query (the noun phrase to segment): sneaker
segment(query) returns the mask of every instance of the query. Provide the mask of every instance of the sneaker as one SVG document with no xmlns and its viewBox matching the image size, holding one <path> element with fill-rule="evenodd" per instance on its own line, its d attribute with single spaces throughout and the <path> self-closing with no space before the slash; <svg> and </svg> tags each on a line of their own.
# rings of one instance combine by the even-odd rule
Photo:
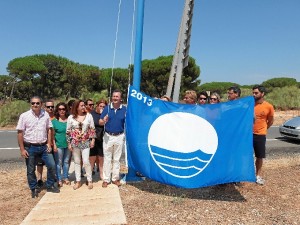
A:
<svg viewBox="0 0 300 225">
<path fill-rule="evenodd" d="M 60 191 L 57 187 L 53 186 L 49 187 L 47 187 L 47 192 L 58 193 L 60 193 Z"/>
<path fill-rule="evenodd" d="M 33 189 L 32 188 L 31 193 L 32 198 L 38 197 L 39 191 L 38 189 Z"/>
<path fill-rule="evenodd" d="M 38 180 L 37 183 L 37 188 L 40 189 L 42 188 L 44 184 L 42 180 Z"/>
<path fill-rule="evenodd" d="M 142 173 L 138 172 L 136 172 L 136 176 L 141 178 L 145 177 Z"/>
<path fill-rule="evenodd" d="M 265 181 L 262 177 L 258 176 L 257 175 L 256 182 L 257 184 L 264 185 Z"/>
</svg>

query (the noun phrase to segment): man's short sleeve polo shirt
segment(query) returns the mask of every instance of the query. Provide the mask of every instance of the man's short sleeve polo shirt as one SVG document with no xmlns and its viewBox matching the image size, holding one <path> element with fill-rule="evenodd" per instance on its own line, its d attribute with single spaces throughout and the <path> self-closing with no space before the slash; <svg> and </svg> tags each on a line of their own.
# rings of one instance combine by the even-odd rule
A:
<svg viewBox="0 0 300 225">
<path fill-rule="evenodd" d="M 107 114 L 109 118 L 107 123 L 105 125 L 105 130 L 106 132 L 115 133 L 120 133 L 124 132 L 125 121 L 126 111 L 126 106 L 122 105 L 117 109 L 114 109 L 112 105 L 112 104 L 110 105 L 105 107 L 101 115 L 100 119 L 103 119 Z"/>
</svg>

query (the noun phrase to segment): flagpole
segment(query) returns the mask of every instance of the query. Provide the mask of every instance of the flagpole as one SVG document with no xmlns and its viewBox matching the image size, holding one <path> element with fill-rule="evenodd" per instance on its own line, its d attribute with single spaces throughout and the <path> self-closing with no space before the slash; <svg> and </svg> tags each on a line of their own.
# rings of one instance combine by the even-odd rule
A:
<svg viewBox="0 0 300 225">
<path fill-rule="evenodd" d="M 137 13 L 136 24 L 135 43 L 135 47 L 134 64 L 133 83 L 133 87 L 138 91 L 140 91 L 141 76 L 142 58 L 142 51 L 143 33 L 144 13 L 144 4 L 145 0 L 137 0 Z M 136 181 L 141 181 L 144 180 L 140 177 L 136 176 L 136 171 L 133 170 L 133 168 L 128 167 L 128 173 L 124 176 L 125 181 L 130 181 L 132 182 Z M 126 147 L 124 151 L 127 151 Z"/>
<path fill-rule="evenodd" d="M 134 66 L 133 83 L 133 85 L 137 91 L 140 91 L 141 75 L 142 50 L 143 34 L 144 13 L 144 4 L 145 0 L 137 0 L 137 16 L 136 21 L 137 21 L 136 25 L 135 44 Z"/>
</svg>

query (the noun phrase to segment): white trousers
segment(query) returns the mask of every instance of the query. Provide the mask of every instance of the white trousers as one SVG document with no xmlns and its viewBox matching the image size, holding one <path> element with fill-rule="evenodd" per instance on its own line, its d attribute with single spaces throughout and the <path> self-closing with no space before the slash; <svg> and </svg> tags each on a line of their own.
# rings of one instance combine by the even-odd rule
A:
<svg viewBox="0 0 300 225">
<path fill-rule="evenodd" d="M 110 135 L 106 133 L 105 133 L 103 137 L 103 151 L 104 155 L 103 176 L 103 180 L 106 182 L 110 183 L 111 179 L 113 181 L 119 180 L 120 162 L 120 160 L 124 143 L 125 137 L 124 133 L 116 136 Z"/>
<path fill-rule="evenodd" d="M 82 157 L 83 165 L 85 169 L 87 177 L 88 182 L 92 182 L 92 172 L 90 162 L 89 160 L 90 148 L 82 149 L 82 150 L 76 147 L 73 147 L 73 153 L 75 168 L 75 173 L 76 181 L 79 182 L 81 181 L 81 155 Z"/>
</svg>

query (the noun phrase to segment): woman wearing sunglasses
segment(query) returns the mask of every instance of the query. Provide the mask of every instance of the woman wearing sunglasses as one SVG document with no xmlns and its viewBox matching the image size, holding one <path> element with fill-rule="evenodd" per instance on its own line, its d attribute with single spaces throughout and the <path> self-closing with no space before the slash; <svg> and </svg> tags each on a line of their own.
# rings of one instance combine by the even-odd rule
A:
<svg viewBox="0 0 300 225">
<path fill-rule="evenodd" d="M 87 184 L 89 189 L 93 189 L 92 178 L 92 172 L 90 163 L 89 158 L 90 152 L 90 148 L 93 148 L 95 144 L 95 138 L 96 136 L 94 123 L 93 118 L 91 114 L 86 112 L 85 104 L 83 100 L 77 100 L 73 103 L 72 110 L 72 115 L 69 116 L 67 122 L 67 137 L 68 147 L 70 151 L 72 151 L 74 159 L 75 167 L 75 171 L 76 183 L 73 188 L 75 190 L 81 187 L 81 165 L 80 167 L 81 157 L 84 165 L 87 177 Z"/>
<path fill-rule="evenodd" d="M 210 104 L 215 104 L 220 102 L 220 95 L 218 93 L 214 92 L 210 95 Z"/>
<path fill-rule="evenodd" d="M 68 108 L 66 104 L 62 102 L 61 102 L 56 105 L 54 112 L 55 119 L 52 120 L 54 135 L 53 141 L 54 155 L 56 166 L 56 174 L 58 182 L 58 186 L 62 188 L 63 184 L 64 183 L 68 185 L 70 184 L 68 173 L 69 169 L 70 150 L 69 152 L 68 147 L 66 136 L 66 130 L 68 114 Z"/>
</svg>

